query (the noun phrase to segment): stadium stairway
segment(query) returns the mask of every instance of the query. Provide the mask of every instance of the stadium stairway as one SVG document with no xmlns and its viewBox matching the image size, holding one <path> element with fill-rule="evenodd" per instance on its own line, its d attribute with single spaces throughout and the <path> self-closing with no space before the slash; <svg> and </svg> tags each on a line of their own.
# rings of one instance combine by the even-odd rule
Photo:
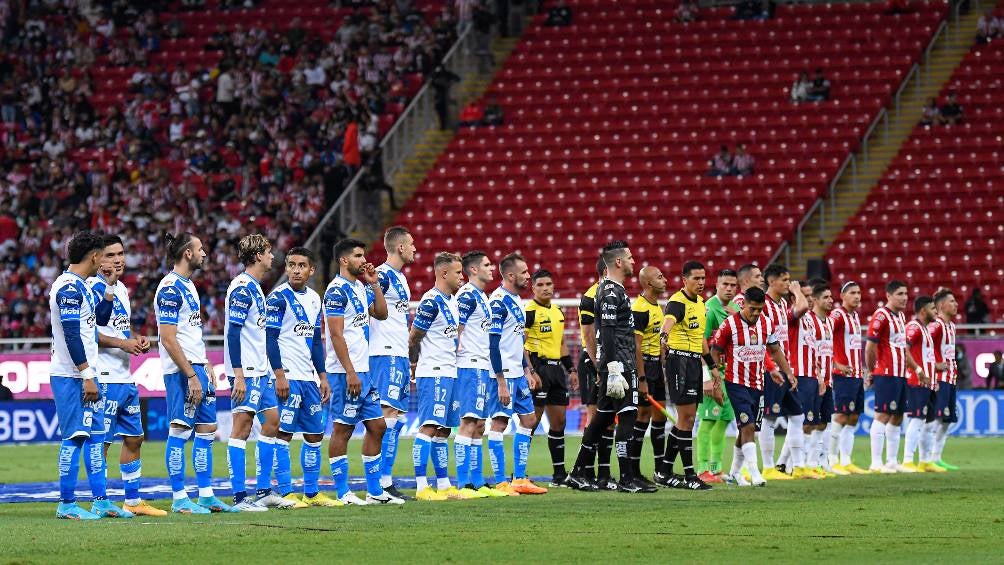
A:
<svg viewBox="0 0 1004 565">
<path fill-rule="evenodd" d="M 936 97 L 972 47 L 977 21 L 983 11 L 972 8 L 969 13 L 961 15 L 955 22 L 949 21 L 945 31 L 935 42 L 928 61 L 920 60 L 917 78 L 909 79 L 916 83 L 904 91 L 898 111 L 893 107 L 888 108 L 888 126 L 879 126 L 868 145 L 854 154 L 858 164 L 856 171 L 849 169 L 836 184 L 832 196 L 825 196 L 823 205 L 807 218 L 802 237 L 802 250 L 800 256 L 792 249 L 790 265 L 793 277 L 805 278 L 808 260 L 822 259 L 826 251 L 864 204 L 910 135 L 920 118 L 923 106 L 928 98 Z"/>
</svg>

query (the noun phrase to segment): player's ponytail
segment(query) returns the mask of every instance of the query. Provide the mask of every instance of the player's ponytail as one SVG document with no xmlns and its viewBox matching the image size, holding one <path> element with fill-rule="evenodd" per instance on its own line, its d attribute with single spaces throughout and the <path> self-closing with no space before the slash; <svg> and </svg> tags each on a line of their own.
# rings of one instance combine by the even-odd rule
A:
<svg viewBox="0 0 1004 565">
<path fill-rule="evenodd" d="M 171 263 L 177 263 L 181 258 L 191 243 L 194 236 L 186 231 L 175 235 L 166 231 L 162 238 L 164 247 L 166 252 L 167 258 Z"/>
</svg>

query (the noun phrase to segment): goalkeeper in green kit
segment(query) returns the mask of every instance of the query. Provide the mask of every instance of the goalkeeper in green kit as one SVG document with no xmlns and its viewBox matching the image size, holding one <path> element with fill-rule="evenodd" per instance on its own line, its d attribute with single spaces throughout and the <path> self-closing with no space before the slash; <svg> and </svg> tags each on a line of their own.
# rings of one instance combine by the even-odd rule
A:
<svg viewBox="0 0 1004 565">
<path fill-rule="evenodd" d="M 726 430 L 735 417 L 732 406 L 723 386 L 720 390 L 722 397 L 715 399 L 709 372 L 705 367 L 704 378 L 705 393 L 697 414 L 700 422 L 695 445 L 696 453 L 696 472 L 705 483 L 723 483 L 722 458 L 724 452 Z M 705 302 L 707 314 L 705 336 L 709 341 L 725 319 L 739 310 L 739 306 L 732 302 L 738 289 L 737 273 L 730 269 L 724 269 L 718 272 L 716 280 L 716 295 Z"/>
</svg>

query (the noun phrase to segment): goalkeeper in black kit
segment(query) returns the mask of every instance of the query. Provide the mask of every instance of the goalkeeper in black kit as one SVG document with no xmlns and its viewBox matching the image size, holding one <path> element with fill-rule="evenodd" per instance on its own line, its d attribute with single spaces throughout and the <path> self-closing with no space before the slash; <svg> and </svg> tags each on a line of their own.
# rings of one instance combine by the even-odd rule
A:
<svg viewBox="0 0 1004 565">
<path fill-rule="evenodd" d="M 656 492 L 656 488 L 633 474 L 628 449 L 637 415 L 638 391 L 634 329 L 631 301 L 624 287 L 625 281 L 633 275 L 634 260 L 626 243 L 616 240 L 603 248 L 602 258 L 607 268 L 607 278 L 600 282 L 595 299 L 597 341 L 598 401 L 596 415 L 584 431 L 582 443 L 574 468 L 568 480 L 569 485 L 579 490 L 591 491 L 600 490 L 594 479 L 593 464 L 597 448 L 603 433 L 616 419 L 615 446 L 621 474 L 618 490 L 625 492 Z"/>
</svg>

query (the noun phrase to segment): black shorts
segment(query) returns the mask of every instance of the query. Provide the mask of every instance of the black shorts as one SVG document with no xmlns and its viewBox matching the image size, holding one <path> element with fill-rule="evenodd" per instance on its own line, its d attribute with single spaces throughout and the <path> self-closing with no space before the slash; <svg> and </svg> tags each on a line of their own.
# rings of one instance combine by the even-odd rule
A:
<svg viewBox="0 0 1004 565">
<path fill-rule="evenodd" d="M 624 378 L 627 380 L 630 388 L 626 392 L 624 398 L 618 399 L 606 396 L 606 385 L 608 373 L 605 371 L 598 373 L 598 386 L 595 387 L 598 396 L 597 407 L 597 412 L 619 413 L 631 410 L 636 410 L 638 405 L 639 395 L 637 388 L 637 376 L 633 368 L 625 368 Z"/>
<path fill-rule="evenodd" d="M 643 359 L 645 370 L 646 381 L 648 388 L 648 394 L 661 404 L 665 404 L 666 396 L 666 382 L 660 358 L 645 355 Z M 649 406 L 651 405 L 647 398 L 642 395 L 639 399 L 639 406 Z"/>
<path fill-rule="evenodd" d="M 596 370 L 591 360 L 583 349 L 580 356 L 578 366 L 579 388 L 580 400 L 583 405 L 595 405 L 597 401 L 595 384 L 596 376 Z"/>
<path fill-rule="evenodd" d="M 685 352 L 681 353 L 668 350 L 666 358 L 665 373 L 669 391 L 669 400 L 676 405 L 697 405 L 703 401 L 703 362 L 700 356 Z"/>
<path fill-rule="evenodd" d="M 549 360 L 541 359 L 538 363 L 536 369 L 538 375 L 541 380 L 541 387 L 534 394 L 534 405 L 538 407 L 547 405 L 568 406 L 569 402 L 569 392 L 565 373 L 558 360 Z"/>
</svg>

